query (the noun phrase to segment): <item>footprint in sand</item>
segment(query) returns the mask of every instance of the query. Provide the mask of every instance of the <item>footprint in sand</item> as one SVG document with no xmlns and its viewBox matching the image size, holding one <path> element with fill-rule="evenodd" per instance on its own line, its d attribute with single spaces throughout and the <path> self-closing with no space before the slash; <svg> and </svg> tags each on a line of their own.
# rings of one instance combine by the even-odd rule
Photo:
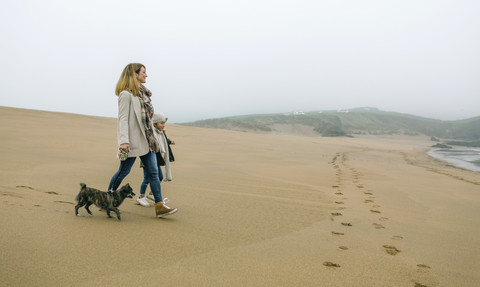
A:
<svg viewBox="0 0 480 287">
<path fill-rule="evenodd" d="M 416 281 L 414 287 L 426 287 L 428 286 L 417 282 Z"/>
<path fill-rule="evenodd" d="M 344 194 L 340 192 L 338 192 L 334 194 L 338 195 L 342 195 Z"/>
<path fill-rule="evenodd" d="M 400 240 L 404 238 L 401 236 L 396 235 L 391 238 L 395 240 Z"/>
<path fill-rule="evenodd" d="M 0 194 L 3 196 L 7 196 L 19 198 L 23 198 L 24 197 L 15 193 L 3 192 Z"/>
<path fill-rule="evenodd" d="M 332 216 L 342 216 L 342 213 L 336 212 L 338 213 L 331 213 Z"/>
<path fill-rule="evenodd" d="M 417 267 L 430 269 L 431 267 L 427 265 L 423 264 L 417 264 Z"/>
<path fill-rule="evenodd" d="M 377 229 L 384 229 L 386 228 L 382 225 L 377 223 L 373 223 L 373 226 Z"/>
<path fill-rule="evenodd" d="M 17 185 L 16 188 L 25 188 L 33 190 L 35 190 L 34 188 L 29 186 L 23 185 Z M 59 193 L 52 191 L 47 191 L 43 193 L 58 195 L 59 195 Z"/>
<path fill-rule="evenodd" d="M 378 210 L 375 210 L 371 209 L 370 211 L 373 213 L 382 213 Z"/>
<path fill-rule="evenodd" d="M 380 221 L 386 221 L 390 218 L 384 217 L 379 218 Z"/>
<path fill-rule="evenodd" d="M 335 204 L 344 204 L 344 202 L 336 201 L 335 200 Z"/>
<path fill-rule="evenodd" d="M 363 203 L 372 203 L 375 201 L 371 199 L 367 199 L 363 201 L 365 202 Z"/>
<path fill-rule="evenodd" d="M 373 205 L 372 208 L 378 208 L 382 206 L 379 205 Z"/>
<path fill-rule="evenodd" d="M 389 245 L 383 245 L 383 248 L 384 246 L 386 252 L 391 255 L 395 255 L 400 252 L 400 250 L 393 246 Z"/>
<path fill-rule="evenodd" d="M 364 186 L 362 185 L 357 185 L 357 188 L 364 188 Z"/>
<path fill-rule="evenodd" d="M 352 224 L 350 223 L 342 222 L 341 224 L 344 226 L 352 226 Z"/>
<path fill-rule="evenodd" d="M 369 192 L 364 192 L 364 194 L 371 195 L 373 195 L 373 193 Z"/>
<path fill-rule="evenodd" d="M 340 267 L 340 265 L 332 262 L 327 261 L 323 263 L 324 266 L 331 267 Z"/>
<path fill-rule="evenodd" d="M 344 233 L 332 231 L 330 232 L 334 235 L 344 235 Z"/>
<path fill-rule="evenodd" d="M 62 203 L 74 205 L 76 203 L 64 201 L 53 201 L 57 203 Z"/>
<path fill-rule="evenodd" d="M 339 188 L 339 186 L 337 185 L 332 185 L 332 188 Z"/>
<path fill-rule="evenodd" d="M 33 188 L 29 186 L 22 185 L 18 185 L 18 186 L 15 187 L 18 188 L 26 188 L 34 190 L 33 189 Z"/>
<path fill-rule="evenodd" d="M 337 248 L 344 250 L 348 250 L 348 247 L 344 246 L 340 246 Z"/>
</svg>

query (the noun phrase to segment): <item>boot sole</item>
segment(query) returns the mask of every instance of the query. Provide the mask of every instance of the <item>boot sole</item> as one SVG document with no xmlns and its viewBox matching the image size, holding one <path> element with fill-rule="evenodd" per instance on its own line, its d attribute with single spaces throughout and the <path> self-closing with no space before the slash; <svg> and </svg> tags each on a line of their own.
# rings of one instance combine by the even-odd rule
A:
<svg viewBox="0 0 480 287">
<path fill-rule="evenodd" d="M 173 213 L 177 212 L 178 209 L 176 207 L 175 209 L 167 213 L 162 214 L 158 215 L 157 214 L 157 218 L 161 218 L 168 215 L 175 214 Z"/>
</svg>

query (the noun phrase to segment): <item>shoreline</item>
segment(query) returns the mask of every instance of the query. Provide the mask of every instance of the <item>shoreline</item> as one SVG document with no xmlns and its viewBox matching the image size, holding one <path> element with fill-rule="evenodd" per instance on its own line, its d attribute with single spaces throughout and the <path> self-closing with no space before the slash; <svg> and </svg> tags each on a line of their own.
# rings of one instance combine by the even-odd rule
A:
<svg viewBox="0 0 480 287">
<path fill-rule="evenodd" d="M 427 153 L 431 157 L 459 168 L 475 172 L 480 172 L 480 148 L 456 147 L 451 149 L 437 148 L 430 149 Z M 468 157 L 471 160 L 467 160 Z"/>
</svg>

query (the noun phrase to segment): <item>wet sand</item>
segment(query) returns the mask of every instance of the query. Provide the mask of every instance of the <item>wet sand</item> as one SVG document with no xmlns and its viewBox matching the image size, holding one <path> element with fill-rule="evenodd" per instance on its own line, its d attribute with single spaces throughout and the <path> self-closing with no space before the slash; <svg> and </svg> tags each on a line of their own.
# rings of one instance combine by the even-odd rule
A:
<svg viewBox="0 0 480 287">
<path fill-rule="evenodd" d="M 80 188 L 79 183 L 105 190 L 111 177 L 118 167 L 116 155 L 116 119 L 0 107 L 1 133 L 0 141 L 2 162 L 0 176 L 1 277 L 3 286 L 292 286 L 475 286 L 480 279 L 480 173 L 455 168 L 431 158 L 425 153 L 433 143 L 426 137 L 399 136 L 340 138 L 329 138 L 284 134 L 263 134 L 199 128 L 167 124 L 167 135 L 177 143 L 173 147 L 176 160 L 172 167 L 173 182 L 162 183 L 162 192 L 179 211 L 170 217 L 155 219 L 153 207 L 142 207 L 130 198 L 121 205 L 122 222 L 93 207 L 91 216 L 82 208 L 79 217 L 74 215 L 74 199 Z M 138 195 L 142 174 L 138 159 L 124 183 L 130 183 Z"/>
</svg>

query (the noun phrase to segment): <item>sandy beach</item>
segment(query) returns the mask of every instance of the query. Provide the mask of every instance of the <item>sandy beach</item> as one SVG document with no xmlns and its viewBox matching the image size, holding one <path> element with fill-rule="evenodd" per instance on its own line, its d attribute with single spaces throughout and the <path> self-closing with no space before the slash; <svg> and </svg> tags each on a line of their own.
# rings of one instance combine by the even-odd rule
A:
<svg viewBox="0 0 480 287">
<path fill-rule="evenodd" d="M 156 219 L 153 207 L 142 207 L 129 198 L 120 206 L 122 221 L 110 217 L 92 206 L 93 216 L 82 208 L 78 217 L 74 213 L 75 197 L 82 183 L 105 191 L 111 177 L 118 167 L 115 118 L 107 118 L 0 107 L 1 135 L 0 209 L 1 251 L 0 286 L 476 286 L 480 280 L 480 173 L 456 168 L 429 157 L 426 152 L 433 143 L 425 136 L 369 136 L 329 138 L 281 133 L 252 133 L 200 128 L 166 124 L 167 135 L 177 143 L 173 148 L 176 160 L 172 166 L 173 182 L 162 183 L 162 192 L 179 211 L 171 217 Z M 130 183 L 137 195 L 143 175 L 139 158 L 123 183 Z"/>
</svg>

